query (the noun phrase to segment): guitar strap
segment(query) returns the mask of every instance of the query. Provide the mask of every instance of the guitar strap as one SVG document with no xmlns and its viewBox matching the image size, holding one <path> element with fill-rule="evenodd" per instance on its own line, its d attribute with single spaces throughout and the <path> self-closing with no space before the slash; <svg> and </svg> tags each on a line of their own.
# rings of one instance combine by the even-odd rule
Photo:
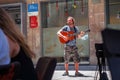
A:
<svg viewBox="0 0 120 80">
<path fill-rule="evenodd" d="M 71 29 L 68 25 L 65 30 L 66 31 L 71 31 Z M 76 34 L 77 30 L 76 27 L 74 25 L 74 31 Z M 76 40 L 76 37 L 75 38 Z"/>
<path fill-rule="evenodd" d="M 75 34 L 77 31 L 75 25 L 74 28 Z"/>
<path fill-rule="evenodd" d="M 74 31 L 76 34 L 77 31 L 75 25 L 74 27 Z M 76 37 L 75 38 L 76 40 Z"/>
<path fill-rule="evenodd" d="M 77 31 L 76 27 L 74 25 L 73 30 L 73 32 L 76 33 Z M 70 28 L 70 27 L 68 28 L 72 31 Z M 75 38 L 76 40 L 76 37 Z"/>
</svg>

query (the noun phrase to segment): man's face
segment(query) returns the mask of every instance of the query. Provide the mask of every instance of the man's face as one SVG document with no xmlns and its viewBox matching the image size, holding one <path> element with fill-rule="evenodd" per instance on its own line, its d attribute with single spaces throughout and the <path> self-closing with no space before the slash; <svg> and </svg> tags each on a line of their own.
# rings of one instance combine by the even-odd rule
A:
<svg viewBox="0 0 120 80">
<path fill-rule="evenodd" d="M 73 19 L 72 18 L 68 18 L 67 21 L 68 26 L 69 25 L 74 24 Z"/>
</svg>

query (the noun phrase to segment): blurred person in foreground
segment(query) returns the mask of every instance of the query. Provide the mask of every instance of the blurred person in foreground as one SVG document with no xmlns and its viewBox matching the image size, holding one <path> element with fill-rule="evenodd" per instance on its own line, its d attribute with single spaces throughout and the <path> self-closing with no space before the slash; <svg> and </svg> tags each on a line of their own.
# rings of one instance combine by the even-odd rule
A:
<svg viewBox="0 0 120 80">
<path fill-rule="evenodd" d="M 20 75 L 19 73 L 18 79 L 23 80 L 37 80 L 37 77 L 36 73 L 34 69 L 34 64 L 33 66 L 32 58 L 36 57 L 35 56 L 35 55 L 30 49 L 25 40 L 24 36 L 20 31 L 18 27 L 9 15 L 3 8 L 0 8 L 0 28 L 4 33 L 6 36 L 8 40 L 9 46 L 9 52 L 11 60 L 11 62 L 17 61 L 20 62 L 21 66 Z"/>
<path fill-rule="evenodd" d="M 6 36 L 2 30 L 0 28 L 0 65 L 5 65 L 10 63 L 10 59 L 9 50 L 9 44 Z"/>
</svg>

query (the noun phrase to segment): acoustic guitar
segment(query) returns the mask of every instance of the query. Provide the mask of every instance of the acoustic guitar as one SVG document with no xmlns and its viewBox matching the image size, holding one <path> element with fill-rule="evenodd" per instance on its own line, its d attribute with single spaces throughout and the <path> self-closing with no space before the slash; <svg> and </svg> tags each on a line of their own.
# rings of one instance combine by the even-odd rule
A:
<svg viewBox="0 0 120 80">
<path fill-rule="evenodd" d="M 64 36 L 61 36 L 59 34 L 58 36 L 60 43 L 64 44 L 71 40 L 75 39 L 78 34 L 80 34 L 80 31 L 79 33 L 75 33 L 72 31 L 60 31 L 62 32 L 59 32 Z M 83 32 L 87 33 L 85 32 L 90 32 L 90 29 L 88 29 Z M 68 40 L 64 39 L 64 37 L 62 37 L 65 36 L 68 37 Z"/>
</svg>

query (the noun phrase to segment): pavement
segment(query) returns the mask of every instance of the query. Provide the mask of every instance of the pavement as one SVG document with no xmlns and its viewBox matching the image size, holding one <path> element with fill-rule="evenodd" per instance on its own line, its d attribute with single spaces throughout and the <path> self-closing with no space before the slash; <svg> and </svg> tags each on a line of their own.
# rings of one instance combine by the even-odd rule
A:
<svg viewBox="0 0 120 80">
<path fill-rule="evenodd" d="M 56 68 L 53 75 L 52 80 L 99 80 L 99 69 L 98 71 L 99 67 L 96 65 L 83 64 L 81 65 L 80 63 L 79 68 L 79 72 L 84 75 L 82 76 L 76 77 L 75 75 L 74 64 L 70 64 L 69 69 L 69 76 L 62 76 L 65 71 L 64 66 L 64 64 L 57 64 Z M 109 80 L 111 80 L 110 72 L 107 66 L 106 67 L 106 71 L 105 71 L 107 75 L 108 79 Z"/>
</svg>

